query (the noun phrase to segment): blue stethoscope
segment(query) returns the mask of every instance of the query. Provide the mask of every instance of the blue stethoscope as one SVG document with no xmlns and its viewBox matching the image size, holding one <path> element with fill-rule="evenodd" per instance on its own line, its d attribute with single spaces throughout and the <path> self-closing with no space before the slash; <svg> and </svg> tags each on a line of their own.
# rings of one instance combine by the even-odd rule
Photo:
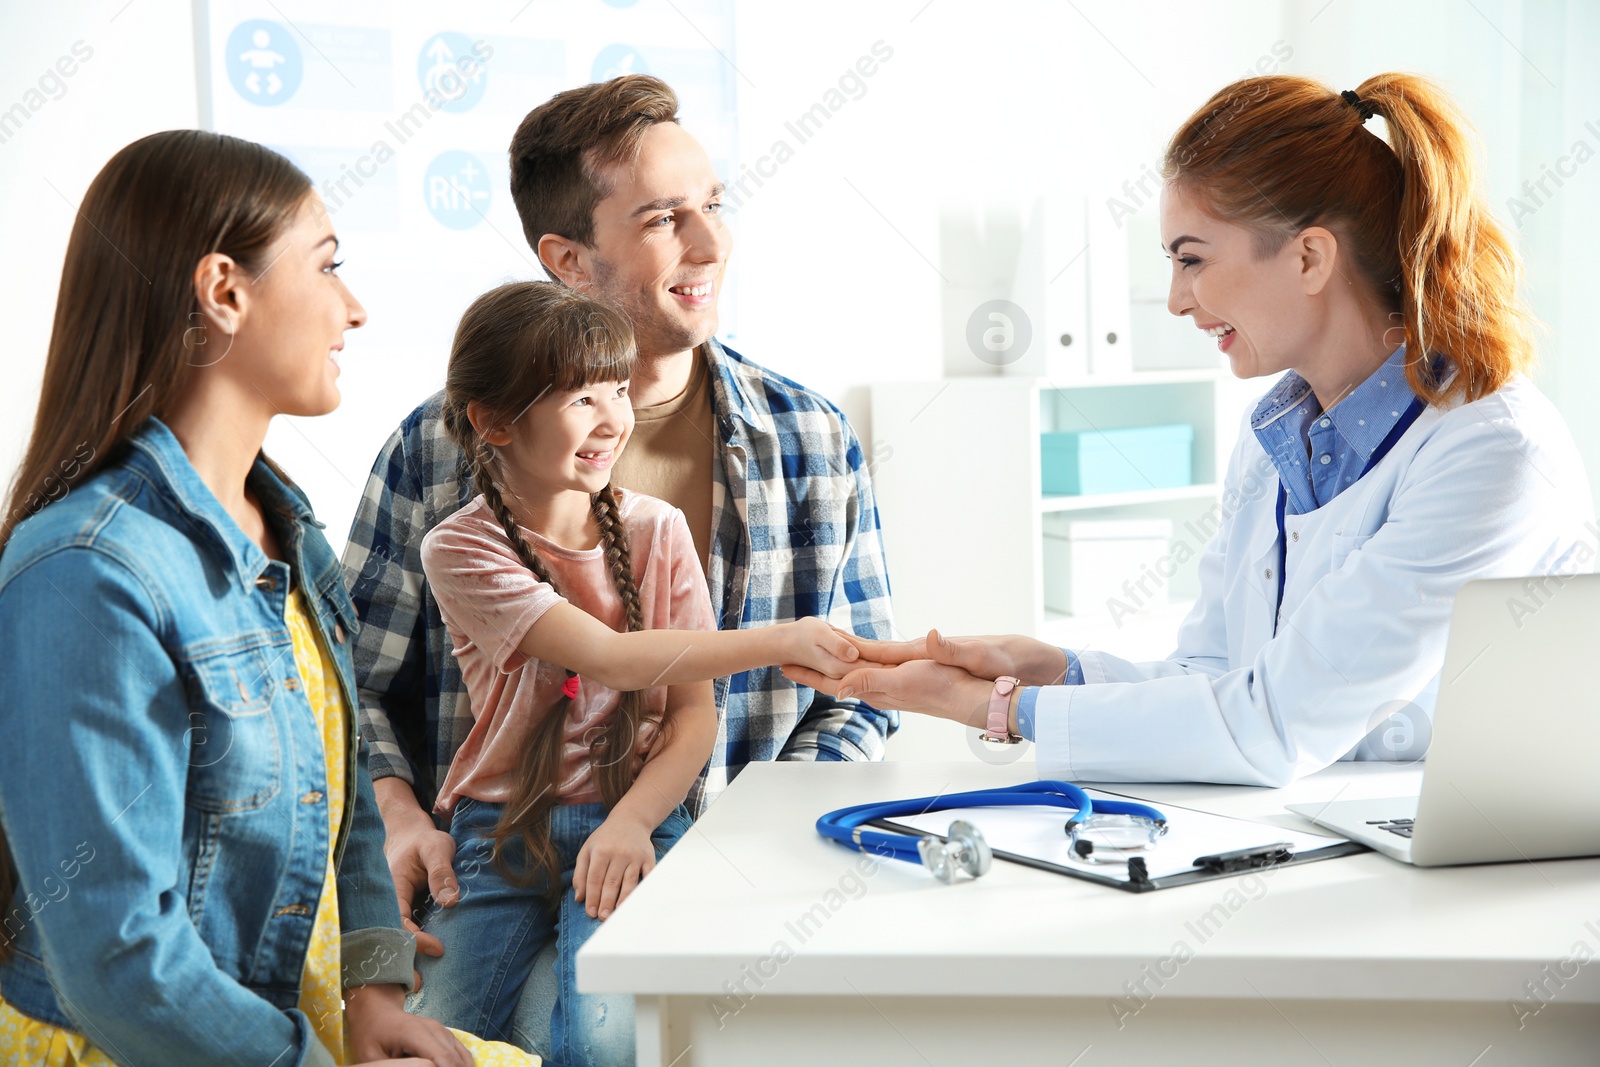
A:
<svg viewBox="0 0 1600 1067">
<path fill-rule="evenodd" d="M 993 854 L 980 831 L 969 823 L 955 819 L 944 842 L 931 835 L 921 836 L 862 829 L 868 822 L 955 808 L 1033 805 L 1073 810 L 1064 827 L 1076 858 L 1097 863 L 1124 863 L 1135 853 L 1152 848 L 1167 831 L 1166 817 L 1154 807 L 1134 802 L 1093 800 L 1079 787 L 1062 781 L 1037 781 L 1001 788 L 857 805 L 834 810 L 819 818 L 815 826 L 822 836 L 858 850 L 924 865 L 942 882 L 952 882 L 958 868 L 977 878 L 989 869 Z"/>
</svg>

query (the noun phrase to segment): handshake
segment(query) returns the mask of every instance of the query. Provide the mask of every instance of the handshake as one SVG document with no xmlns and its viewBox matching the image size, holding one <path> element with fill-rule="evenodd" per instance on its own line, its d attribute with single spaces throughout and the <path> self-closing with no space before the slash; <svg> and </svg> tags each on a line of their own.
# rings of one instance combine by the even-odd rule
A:
<svg viewBox="0 0 1600 1067">
<path fill-rule="evenodd" d="M 1068 668 L 1067 655 L 1061 648 L 1019 635 L 944 638 L 937 630 L 930 630 L 925 637 L 906 641 L 871 640 L 831 626 L 827 639 L 819 630 L 812 648 L 817 653 L 784 665 L 781 672 L 792 681 L 841 698 L 857 698 L 875 707 L 931 714 L 981 729 L 985 727 L 994 680 L 1003 676 L 1017 677 L 1023 685 L 1062 685 Z M 793 625 L 809 630 L 828 625 L 817 619 L 805 619 Z"/>
</svg>

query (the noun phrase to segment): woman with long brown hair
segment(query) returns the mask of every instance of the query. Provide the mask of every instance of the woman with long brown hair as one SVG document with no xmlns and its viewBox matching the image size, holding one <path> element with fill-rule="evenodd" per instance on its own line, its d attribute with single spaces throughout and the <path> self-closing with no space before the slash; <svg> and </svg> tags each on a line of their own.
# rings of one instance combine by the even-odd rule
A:
<svg viewBox="0 0 1600 1067">
<path fill-rule="evenodd" d="M 1064 650 L 1021 636 L 859 643 L 868 665 L 837 681 L 794 670 L 795 679 L 878 705 L 918 710 L 973 724 L 997 741 L 1033 738 L 1042 776 L 1104 780 L 1184 780 L 1279 785 L 1343 759 L 1417 759 L 1426 751 L 1454 594 L 1470 579 L 1568 572 L 1593 563 L 1592 503 L 1581 461 L 1558 411 L 1525 376 L 1534 355 L 1529 319 L 1517 296 L 1517 254 L 1485 207 L 1464 122 L 1436 86 L 1411 75 L 1382 73 L 1343 93 L 1298 76 L 1251 77 L 1223 88 L 1179 129 L 1166 152 L 1160 240 L 1173 265 L 1168 309 L 1212 336 L 1240 378 L 1283 373 L 1257 405 L 1231 457 L 1213 537 L 1198 558 L 1201 592 L 1168 659 L 1138 664 L 1096 651 Z M 1172 549 L 1179 564 L 1197 553 L 1181 540 Z M 1489 659 L 1479 670 L 1515 670 Z"/>
<path fill-rule="evenodd" d="M 58 1066 L 127 1063 L 178 1065 L 386 1063 L 472 1065 L 475 1057 L 442 1026 L 404 1013 L 403 996 L 412 984 L 412 937 L 402 929 L 357 730 L 348 637 L 358 625 L 336 560 L 304 495 L 260 450 L 273 417 L 323 415 L 339 403 L 337 353 L 367 315 L 337 275 L 337 239 L 307 177 L 277 153 L 241 139 L 187 129 L 150 135 L 117 152 L 88 188 L 68 245 L 37 417 L 0 531 L 0 726 L 9 754 L 0 782 L 0 923 L 0 1061 Z M 528 1064 L 522 1052 L 486 1048 L 478 1063 Z"/>
</svg>

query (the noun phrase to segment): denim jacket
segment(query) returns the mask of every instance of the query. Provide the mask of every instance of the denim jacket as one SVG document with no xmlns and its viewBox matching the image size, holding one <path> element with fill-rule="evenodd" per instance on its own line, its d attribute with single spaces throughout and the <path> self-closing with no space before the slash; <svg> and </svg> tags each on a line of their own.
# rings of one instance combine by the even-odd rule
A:
<svg viewBox="0 0 1600 1067">
<path fill-rule="evenodd" d="M 120 1062 L 188 1064 L 332 1064 L 295 1004 L 330 849 L 323 741 L 299 678 L 284 612 L 292 575 L 302 589 L 337 665 L 352 740 L 343 819 L 336 855 L 345 985 L 412 982 L 413 938 L 403 930 L 383 849 L 383 830 L 355 724 L 350 639 L 358 624 L 339 566 L 304 495 L 259 457 L 248 479 L 290 564 L 272 560 L 245 535 L 198 476 L 171 430 L 152 417 L 107 467 L 18 525 L 0 561 L 0 814 L 21 885 L 0 920 L 15 954 L 0 970 L 0 995 L 25 1015 L 80 1032 Z"/>
</svg>

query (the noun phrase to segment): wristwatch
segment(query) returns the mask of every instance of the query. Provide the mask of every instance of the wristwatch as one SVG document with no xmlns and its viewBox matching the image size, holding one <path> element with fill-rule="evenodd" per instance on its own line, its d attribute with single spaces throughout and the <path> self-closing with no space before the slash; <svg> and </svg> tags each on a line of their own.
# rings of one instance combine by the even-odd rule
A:
<svg viewBox="0 0 1600 1067">
<path fill-rule="evenodd" d="M 994 687 L 990 697 L 987 722 L 987 729 L 982 736 L 984 741 L 996 744 L 1015 744 L 1023 739 L 1009 731 L 1009 708 L 1011 695 L 1020 682 L 1016 677 L 1003 676 L 995 680 Z"/>
</svg>

